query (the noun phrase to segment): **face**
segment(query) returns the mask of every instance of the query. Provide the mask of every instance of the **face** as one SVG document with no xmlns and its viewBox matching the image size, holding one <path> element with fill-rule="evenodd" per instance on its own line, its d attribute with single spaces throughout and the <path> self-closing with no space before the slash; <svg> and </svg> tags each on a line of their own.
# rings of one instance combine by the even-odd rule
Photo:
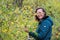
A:
<svg viewBox="0 0 60 40">
<path fill-rule="evenodd" d="M 37 16 L 40 20 L 41 19 L 43 18 L 45 14 L 42 9 L 38 9 L 37 12 Z"/>
</svg>

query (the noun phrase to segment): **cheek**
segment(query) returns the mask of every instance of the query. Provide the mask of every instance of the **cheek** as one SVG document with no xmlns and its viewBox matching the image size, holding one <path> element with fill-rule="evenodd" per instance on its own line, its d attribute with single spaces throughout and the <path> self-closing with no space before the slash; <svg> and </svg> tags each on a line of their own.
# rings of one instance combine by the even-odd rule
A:
<svg viewBox="0 0 60 40">
<path fill-rule="evenodd" d="M 42 14 L 42 17 L 44 17 L 44 14 Z"/>
</svg>

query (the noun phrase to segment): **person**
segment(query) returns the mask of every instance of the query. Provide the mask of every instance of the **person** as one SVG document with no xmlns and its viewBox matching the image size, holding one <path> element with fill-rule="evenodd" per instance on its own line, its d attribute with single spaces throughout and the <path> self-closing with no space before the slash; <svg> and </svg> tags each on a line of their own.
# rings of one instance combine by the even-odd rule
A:
<svg viewBox="0 0 60 40">
<path fill-rule="evenodd" d="M 51 40 L 52 32 L 52 28 L 53 22 L 51 18 L 51 17 L 46 15 L 46 11 L 42 8 L 37 8 L 35 12 L 36 12 L 35 18 L 38 22 L 38 26 L 35 32 L 31 32 L 33 31 L 29 32 L 29 31 L 26 27 L 25 32 L 26 32 L 30 35 L 28 36 L 32 36 L 35 40 Z"/>
</svg>

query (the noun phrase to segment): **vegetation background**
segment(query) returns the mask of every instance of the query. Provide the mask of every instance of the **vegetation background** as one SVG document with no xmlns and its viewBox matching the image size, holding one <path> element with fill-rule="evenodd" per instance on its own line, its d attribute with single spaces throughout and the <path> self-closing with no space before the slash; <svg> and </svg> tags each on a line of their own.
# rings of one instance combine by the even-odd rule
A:
<svg viewBox="0 0 60 40">
<path fill-rule="evenodd" d="M 51 40 L 60 40 L 60 0 L 0 0 L 0 40 L 27 40 L 28 36 L 28 35 L 25 31 L 24 33 L 24 28 L 27 27 L 31 32 L 33 30 L 34 32 L 36 28 L 38 23 L 37 20 L 36 22 L 34 18 L 35 14 L 35 9 L 39 7 L 41 7 L 45 9 L 47 13 L 47 15 L 51 16 L 51 17 L 53 20 L 54 24 L 52 28 L 53 28 L 52 31 L 53 29 L 52 33 L 52 37 Z"/>
</svg>

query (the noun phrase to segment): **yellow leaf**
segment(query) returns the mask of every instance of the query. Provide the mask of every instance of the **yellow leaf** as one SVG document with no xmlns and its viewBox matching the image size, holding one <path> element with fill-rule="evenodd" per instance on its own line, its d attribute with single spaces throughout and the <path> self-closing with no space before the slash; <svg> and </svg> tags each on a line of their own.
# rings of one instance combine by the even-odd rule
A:
<svg viewBox="0 0 60 40">
<path fill-rule="evenodd" d="M 17 13 L 19 13 L 19 8 L 17 7 L 14 12 Z"/>
<path fill-rule="evenodd" d="M 2 32 L 5 32 L 3 33 L 7 32 L 7 29 L 3 29 Z"/>
<path fill-rule="evenodd" d="M 0 15 L 2 13 L 1 9 L 0 11 Z"/>
<path fill-rule="evenodd" d="M 14 24 L 14 22 L 11 22 L 11 24 Z"/>
</svg>

